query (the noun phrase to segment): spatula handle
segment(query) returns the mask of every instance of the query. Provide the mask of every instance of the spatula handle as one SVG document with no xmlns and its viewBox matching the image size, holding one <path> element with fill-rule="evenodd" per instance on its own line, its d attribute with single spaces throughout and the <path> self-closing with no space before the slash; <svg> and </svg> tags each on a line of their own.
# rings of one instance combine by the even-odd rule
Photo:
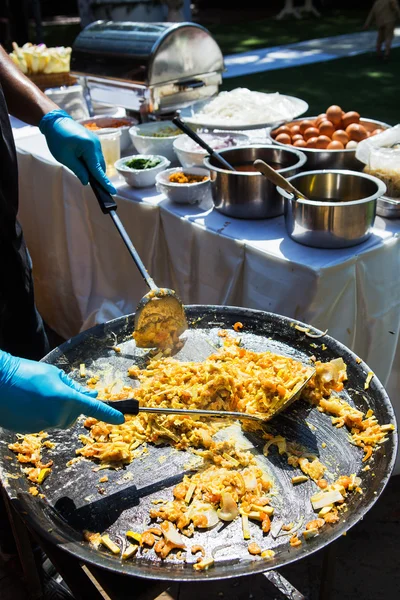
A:
<svg viewBox="0 0 400 600">
<path fill-rule="evenodd" d="M 304 195 L 295 188 L 292 184 L 269 165 L 263 161 L 258 159 L 253 162 L 254 167 L 273 183 L 281 188 L 297 197 L 304 198 Z"/>
<path fill-rule="evenodd" d="M 117 205 L 114 199 L 108 191 L 104 189 L 101 185 L 93 176 L 89 174 L 89 183 L 93 191 L 103 213 L 105 214 L 109 214 L 137 267 L 150 290 L 157 290 L 158 287 L 148 273 L 138 253 L 132 243 L 121 221 L 116 213 Z"/>
</svg>

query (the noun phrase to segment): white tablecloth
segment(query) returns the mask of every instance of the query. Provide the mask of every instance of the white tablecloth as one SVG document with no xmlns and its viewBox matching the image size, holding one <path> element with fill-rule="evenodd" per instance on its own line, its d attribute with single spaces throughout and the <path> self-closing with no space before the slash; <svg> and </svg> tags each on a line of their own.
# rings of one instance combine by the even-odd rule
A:
<svg viewBox="0 0 400 600">
<path fill-rule="evenodd" d="M 372 237 L 363 245 L 343 250 L 321 250 L 304 247 L 291 241 L 286 234 L 282 217 L 264 221 L 247 221 L 231 219 L 210 208 L 173 205 L 153 188 L 134 190 L 118 179 L 114 182 L 118 188 L 118 212 L 149 271 L 159 285 L 176 288 L 184 303 L 224 304 L 250 307 L 278 313 L 302 320 L 330 333 L 362 357 L 387 387 L 399 417 L 400 360 L 399 339 L 400 311 L 400 221 L 390 221 L 377 217 Z M 95 324 L 133 311 L 146 289 L 110 219 L 102 214 L 91 191 L 83 187 L 72 173 L 53 160 L 43 137 L 35 131 L 32 135 L 16 136 L 20 174 L 20 217 L 33 261 L 37 305 L 46 322 L 61 335 L 68 338 Z"/>
</svg>

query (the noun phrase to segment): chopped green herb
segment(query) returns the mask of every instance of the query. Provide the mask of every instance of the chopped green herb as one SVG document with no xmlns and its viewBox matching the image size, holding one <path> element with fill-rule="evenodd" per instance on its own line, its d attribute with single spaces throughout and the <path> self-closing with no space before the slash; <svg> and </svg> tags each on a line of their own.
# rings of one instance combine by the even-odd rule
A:
<svg viewBox="0 0 400 600">
<path fill-rule="evenodd" d="M 157 158 L 147 158 L 149 159 L 141 158 L 133 158 L 125 163 L 125 166 L 129 168 L 139 170 L 143 170 L 156 167 L 161 163 L 161 160 Z"/>
</svg>

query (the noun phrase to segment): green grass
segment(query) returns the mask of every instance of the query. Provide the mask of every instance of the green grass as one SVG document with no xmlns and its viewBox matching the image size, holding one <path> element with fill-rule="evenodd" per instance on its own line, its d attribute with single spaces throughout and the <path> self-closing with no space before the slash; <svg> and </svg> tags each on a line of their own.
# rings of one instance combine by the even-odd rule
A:
<svg viewBox="0 0 400 600">
<path fill-rule="evenodd" d="M 400 47 L 392 51 L 391 61 L 387 63 L 379 62 L 373 53 L 325 62 L 272 71 L 224 80 L 222 89 L 229 90 L 239 87 L 246 87 L 250 89 L 265 92 L 273 92 L 277 91 L 304 99 L 310 104 L 308 115 L 316 115 L 322 112 L 331 104 L 338 104 L 346 111 L 355 110 L 363 116 L 383 121 L 393 125 L 400 122 L 399 84 L 400 62 Z"/>
<path fill-rule="evenodd" d="M 272 18 L 236 24 L 206 24 L 207 29 L 211 32 L 220 46 L 224 54 L 238 53 L 260 48 L 299 42 L 306 40 L 355 32 L 360 30 L 366 18 L 367 11 L 347 10 L 343 13 L 337 10 L 324 13 L 321 19 L 311 17 L 300 20 L 290 19 L 281 21 L 277 21 Z"/>
</svg>

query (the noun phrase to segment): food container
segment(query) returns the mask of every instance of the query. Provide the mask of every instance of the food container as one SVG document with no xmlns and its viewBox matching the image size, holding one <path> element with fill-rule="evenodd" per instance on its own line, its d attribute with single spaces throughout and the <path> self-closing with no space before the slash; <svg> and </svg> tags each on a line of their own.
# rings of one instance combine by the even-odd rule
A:
<svg viewBox="0 0 400 600">
<path fill-rule="evenodd" d="M 121 152 L 125 152 L 131 148 L 132 142 L 129 133 L 129 129 L 138 122 L 135 118 L 124 116 L 120 118 L 109 116 L 98 115 L 90 118 L 81 119 L 79 122 L 84 126 L 91 123 L 95 123 L 100 129 L 118 128 L 121 132 L 120 144 Z M 127 124 L 125 125 L 119 125 L 124 122 Z M 95 132 L 98 130 L 93 130 L 91 131 Z"/>
<path fill-rule="evenodd" d="M 221 168 L 215 157 L 208 157 L 204 159 L 204 166 L 210 170 L 212 196 L 215 208 L 220 212 L 230 217 L 246 219 L 263 219 L 282 215 L 284 210 L 284 202 L 282 197 L 277 191 L 275 185 L 257 171 L 247 172 L 242 171 L 234 172 Z M 273 166 L 285 177 L 289 177 L 297 173 L 306 162 L 306 158 L 303 153 L 295 149 L 283 148 L 273 145 L 255 145 L 223 150 L 219 153 L 232 165 L 240 167 L 246 164 L 251 166 L 256 159 L 260 159 Z"/>
<path fill-rule="evenodd" d="M 77 120 L 86 119 L 89 115 L 86 101 L 83 94 L 83 89 L 81 85 L 72 85 L 70 86 L 53 87 L 45 90 L 44 93 L 52 100 L 63 110 L 67 112 L 73 119 Z"/>
<path fill-rule="evenodd" d="M 159 121 L 139 125 L 131 127 L 129 133 L 134 146 L 138 153 L 145 154 L 155 154 L 164 156 L 172 162 L 177 162 L 177 158 L 173 146 L 174 141 L 176 140 L 178 135 L 183 135 L 179 129 L 170 121 Z M 172 130 L 173 134 L 170 133 Z"/>
<path fill-rule="evenodd" d="M 166 170 L 160 173 L 156 177 L 156 186 L 159 192 L 164 194 L 173 202 L 181 204 L 194 204 L 199 203 L 211 196 L 210 187 L 209 171 L 202 168 L 193 167 L 191 168 L 175 168 Z M 173 173 L 183 171 L 187 174 L 208 177 L 208 179 L 202 182 L 186 184 L 184 183 L 174 183 L 169 181 L 169 177 Z"/>
<path fill-rule="evenodd" d="M 156 178 L 157 174 L 167 169 L 170 165 L 170 161 L 163 156 L 151 155 L 135 155 L 122 158 L 115 163 L 115 167 L 118 172 L 126 181 L 130 186 L 139 188 L 148 187 L 155 185 Z M 143 169 L 137 169 L 129 167 L 125 164 L 130 160 L 135 158 L 154 159 L 159 159 L 160 163 L 154 167 Z"/>
<path fill-rule="evenodd" d="M 355 156 L 356 149 L 332 150 L 324 150 L 309 148 L 300 148 L 307 158 L 307 162 L 305 166 L 306 170 L 323 169 L 347 169 L 355 171 L 362 171 L 364 166 Z M 390 125 L 374 120 L 361 118 L 360 122 L 368 131 L 372 131 L 377 128 L 388 129 Z M 271 134 L 279 127 L 276 127 L 269 130 L 269 134 L 273 143 L 281 147 L 286 147 L 293 148 L 293 146 L 280 143 L 273 139 Z M 290 126 L 304 120 L 304 117 L 284 124 Z M 307 119 L 314 120 L 318 117 L 306 117 Z"/>
<path fill-rule="evenodd" d="M 304 245 L 319 248 L 344 248 L 357 245 L 367 240 L 371 234 L 376 212 L 377 200 L 386 192 L 386 186 L 378 179 L 367 174 L 343 170 L 306 171 L 289 178 L 292 184 L 309 199 L 300 199 L 294 200 L 293 196 L 279 187 L 276 189 L 285 199 L 285 223 L 289 236 L 295 241 Z"/>
<path fill-rule="evenodd" d="M 387 196 L 383 196 L 377 200 L 377 215 L 389 219 L 400 219 L 400 199 L 395 199 Z"/>
<path fill-rule="evenodd" d="M 121 154 L 120 145 L 121 131 L 118 129 L 101 129 L 93 132 L 99 137 L 106 165 L 106 174 L 110 177 L 116 174 L 115 162 L 120 159 Z"/>
<path fill-rule="evenodd" d="M 208 155 L 207 151 L 200 147 L 187 135 L 180 135 L 173 143 L 174 150 L 182 166 L 188 168 L 194 166 L 203 167 L 203 159 Z M 219 152 L 226 148 L 250 144 L 250 140 L 248 135 L 236 132 L 223 132 L 201 133 L 198 132 L 201 138 L 211 147 Z"/>
</svg>

